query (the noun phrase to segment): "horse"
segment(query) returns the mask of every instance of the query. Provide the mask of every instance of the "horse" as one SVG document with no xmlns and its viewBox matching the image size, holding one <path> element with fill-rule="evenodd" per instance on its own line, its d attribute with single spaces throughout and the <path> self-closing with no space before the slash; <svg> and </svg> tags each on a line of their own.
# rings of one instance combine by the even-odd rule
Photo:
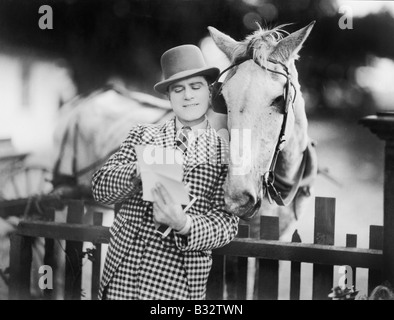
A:
<svg viewBox="0 0 394 320">
<path fill-rule="evenodd" d="M 296 224 L 301 207 L 310 196 L 313 183 L 317 175 L 317 157 L 313 142 L 308 133 L 308 122 L 295 64 L 301 47 L 313 28 L 314 21 L 307 26 L 290 34 L 283 29 L 284 25 L 269 29 L 262 28 L 259 24 L 257 30 L 239 42 L 213 27 L 208 27 L 212 40 L 231 62 L 230 66 L 221 73 L 220 78 L 225 73 L 224 81 L 213 84 L 213 106 L 218 112 L 227 113 L 227 126 L 230 136 L 230 149 L 229 170 L 224 186 L 226 210 L 238 216 L 245 221 L 255 221 L 260 215 L 279 216 L 280 238 L 286 237 Z"/>
</svg>

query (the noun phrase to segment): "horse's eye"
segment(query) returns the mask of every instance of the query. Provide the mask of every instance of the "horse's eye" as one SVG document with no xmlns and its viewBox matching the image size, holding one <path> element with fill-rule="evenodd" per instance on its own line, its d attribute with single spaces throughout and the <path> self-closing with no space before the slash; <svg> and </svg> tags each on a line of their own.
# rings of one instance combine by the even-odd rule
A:
<svg viewBox="0 0 394 320">
<path fill-rule="evenodd" d="M 272 101 L 271 106 L 274 106 L 280 108 L 284 107 L 285 102 L 284 97 L 283 95 L 277 97 Z"/>
</svg>

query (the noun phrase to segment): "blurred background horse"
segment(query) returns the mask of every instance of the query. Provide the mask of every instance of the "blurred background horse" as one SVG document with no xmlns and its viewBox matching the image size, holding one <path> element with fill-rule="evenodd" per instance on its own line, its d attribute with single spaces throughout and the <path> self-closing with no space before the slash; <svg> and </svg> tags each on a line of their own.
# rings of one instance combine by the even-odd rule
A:
<svg viewBox="0 0 394 320">
<path fill-rule="evenodd" d="M 99 169 L 105 162 L 119 147 L 132 127 L 139 123 L 156 123 L 168 119 L 173 115 L 168 101 L 138 92 L 132 92 L 119 85 L 111 85 L 95 91 L 86 97 L 79 97 L 61 108 L 55 137 L 55 145 L 59 148 L 54 152 L 53 165 L 53 181 L 54 189 L 51 193 L 62 198 L 82 198 L 91 199 L 91 177 L 95 170 Z"/>
</svg>

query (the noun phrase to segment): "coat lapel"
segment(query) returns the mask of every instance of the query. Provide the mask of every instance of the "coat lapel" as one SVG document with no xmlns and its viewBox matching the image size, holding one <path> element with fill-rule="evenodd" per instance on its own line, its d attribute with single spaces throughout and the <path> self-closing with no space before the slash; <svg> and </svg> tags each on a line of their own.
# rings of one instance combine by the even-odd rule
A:
<svg viewBox="0 0 394 320">
<path fill-rule="evenodd" d="M 184 178 L 193 170 L 200 165 L 206 163 L 214 164 L 217 163 L 217 153 L 218 149 L 217 140 L 217 134 L 208 121 L 207 129 L 189 144 L 186 160 L 184 158 Z M 162 147 L 173 148 L 175 147 L 175 138 L 176 134 L 175 121 L 175 117 L 166 122 L 156 130 L 152 130 L 147 140 L 147 144 L 151 144 Z"/>
<path fill-rule="evenodd" d="M 207 128 L 204 133 L 203 133 L 196 138 L 189 147 L 186 161 L 186 165 L 185 176 L 186 176 L 199 165 L 206 163 L 212 164 L 216 163 L 217 145 L 217 136 L 215 131 L 208 122 Z"/>
<path fill-rule="evenodd" d="M 174 147 L 175 135 L 175 118 L 172 118 L 164 123 L 163 125 L 158 128 L 158 130 L 153 130 L 150 135 L 148 144 L 150 144 L 163 147 Z"/>
</svg>

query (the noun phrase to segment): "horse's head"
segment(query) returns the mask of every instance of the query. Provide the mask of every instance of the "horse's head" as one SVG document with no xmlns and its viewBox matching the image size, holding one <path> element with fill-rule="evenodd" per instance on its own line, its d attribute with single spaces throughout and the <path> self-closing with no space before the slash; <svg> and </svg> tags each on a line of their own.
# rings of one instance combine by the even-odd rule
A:
<svg viewBox="0 0 394 320">
<path fill-rule="evenodd" d="M 286 148 L 291 144 L 294 157 L 293 162 L 299 165 L 300 158 L 294 156 L 302 154 L 306 147 L 308 141 L 307 134 L 307 123 L 304 106 L 294 62 L 303 43 L 308 36 L 313 26 L 314 22 L 309 25 L 283 38 L 285 32 L 280 27 L 270 30 L 260 29 L 239 42 L 209 26 L 209 30 L 214 41 L 230 60 L 232 65 L 221 88 L 221 92 L 226 103 L 228 111 L 228 128 L 230 132 L 230 156 L 229 173 L 224 187 L 226 207 L 227 210 L 246 220 L 252 217 L 259 209 L 265 189 L 264 177 L 269 180 L 269 174 L 276 162 L 275 149 L 282 149 L 282 158 Z M 279 170 L 293 170 L 295 176 L 297 169 L 285 168 L 282 163 L 275 169 Z M 284 116 L 286 107 L 288 107 L 287 118 Z"/>
</svg>

